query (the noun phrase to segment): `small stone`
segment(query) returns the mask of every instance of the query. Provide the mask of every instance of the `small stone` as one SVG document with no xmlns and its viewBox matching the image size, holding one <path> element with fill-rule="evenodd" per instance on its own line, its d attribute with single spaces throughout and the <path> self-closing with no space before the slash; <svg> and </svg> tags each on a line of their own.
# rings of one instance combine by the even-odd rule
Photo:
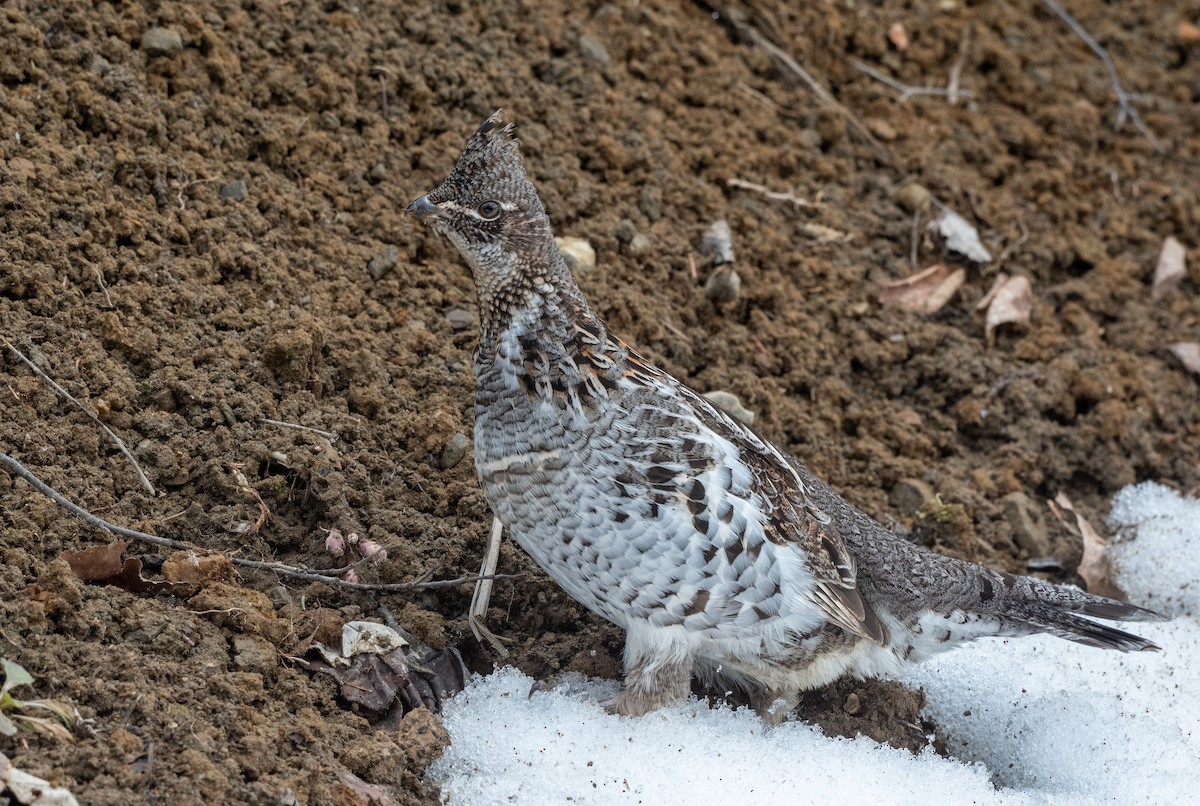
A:
<svg viewBox="0 0 1200 806">
<path fill-rule="evenodd" d="M 897 191 L 896 198 L 901 207 L 910 213 L 923 212 L 929 207 L 932 197 L 931 193 L 922 185 L 915 183 L 907 183 Z"/>
<path fill-rule="evenodd" d="M 97 75 L 104 76 L 108 75 L 112 69 L 112 65 L 108 60 L 101 56 L 95 55 L 89 65 L 89 70 Z"/>
<path fill-rule="evenodd" d="M 379 162 L 373 165 L 368 174 L 368 180 L 373 184 L 377 184 L 382 181 L 387 177 L 387 169 L 383 162 Z"/>
<path fill-rule="evenodd" d="M 796 136 L 798 143 L 805 148 L 811 150 L 815 150 L 820 148 L 822 144 L 822 138 L 819 132 L 811 128 L 800 129 Z"/>
<path fill-rule="evenodd" d="M 399 251 L 397 247 L 393 245 L 389 245 L 383 252 L 377 255 L 370 260 L 367 267 L 368 272 L 374 280 L 378 280 L 385 276 L 398 264 L 399 258 Z"/>
<path fill-rule="evenodd" d="M 458 465 L 463 459 L 470 444 L 468 437 L 461 433 L 456 433 L 447 443 L 444 448 L 440 460 L 440 466 L 444 469 L 450 469 Z"/>
<path fill-rule="evenodd" d="M 473 326 L 473 317 L 470 312 L 462 309 L 454 309 L 447 312 L 445 316 L 454 331 L 461 331 L 469 329 Z"/>
<path fill-rule="evenodd" d="M 567 265 L 568 269 L 574 273 L 587 273 L 594 270 L 596 266 L 596 254 L 594 248 L 586 239 L 575 237 L 557 237 L 555 240 L 562 256 Z"/>
<path fill-rule="evenodd" d="M 851 692 L 847 697 L 843 705 L 843 711 L 850 715 L 857 715 L 861 710 L 861 702 L 857 693 Z"/>
<path fill-rule="evenodd" d="M 651 241 L 649 237 L 643 233 L 638 233 L 633 238 L 628 245 L 628 253 L 633 256 L 641 255 L 649 251 L 651 246 Z"/>
<path fill-rule="evenodd" d="M 1031 557 L 1038 558 L 1048 556 L 1050 547 L 1049 532 L 1041 510 L 1024 492 L 1013 492 L 1001 499 L 1004 513 L 1012 529 L 1013 537 L 1018 546 Z"/>
<path fill-rule="evenodd" d="M 1189 45 L 1200 41 L 1200 26 L 1182 20 L 1178 25 L 1176 31 L 1176 38 L 1178 43 L 1184 45 Z"/>
<path fill-rule="evenodd" d="M 615 237 L 622 246 L 627 246 L 638 234 L 636 227 L 629 219 L 623 219 L 618 224 L 615 230 Z"/>
<path fill-rule="evenodd" d="M 710 402 L 722 409 L 731 416 L 747 425 L 754 425 L 755 413 L 745 408 L 737 396 L 729 392 L 721 390 L 713 390 L 702 395 Z"/>
<path fill-rule="evenodd" d="M 896 140 L 898 136 L 897 130 L 887 121 L 880 118 L 870 118 L 865 121 L 868 128 L 873 135 L 881 141 L 888 142 Z"/>
<path fill-rule="evenodd" d="M 716 303 L 730 303 L 736 300 L 740 292 L 741 284 L 741 277 L 729 263 L 716 269 L 708 278 L 705 284 L 705 292 L 709 299 Z"/>
<path fill-rule="evenodd" d="M 908 478 L 900 481 L 893 487 L 889 494 L 889 502 L 901 515 L 910 516 L 918 512 L 925 503 L 934 498 L 934 492 L 928 484 L 921 480 Z"/>
<path fill-rule="evenodd" d="M 177 31 L 168 28 L 156 27 L 148 30 L 143 34 L 140 45 L 141 49 L 149 56 L 166 56 L 180 51 L 183 47 L 181 35 Z"/>
<path fill-rule="evenodd" d="M 238 180 L 222 186 L 219 191 L 219 197 L 225 199 L 232 199 L 236 201 L 241 201 L 247 199 L 247 186 L 244 180 Z"/>
<path fill-rule="evenodd" d="M 663 201 L 661 188 L 656 185 L 645 185 L 641 191 L 638 203 L 639 210 L 652 222 L 660 219 L 663 214 Z"/>
<path fill-rule="evenodd" d="M 611 57 L 604 45 L 594 37 L 585 34 L 580 36 L 578 42 L 581 52 L 585 59 L 598 65 L 603 68 L 608 67 L 611 63 Z"/>
</svg>

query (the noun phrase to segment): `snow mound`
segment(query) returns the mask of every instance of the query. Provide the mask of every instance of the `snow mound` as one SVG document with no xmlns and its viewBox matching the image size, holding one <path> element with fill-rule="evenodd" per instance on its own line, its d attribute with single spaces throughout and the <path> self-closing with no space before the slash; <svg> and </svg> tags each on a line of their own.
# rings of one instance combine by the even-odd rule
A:
<svg viewBox="0 0 1200 806">
<path fill-rule="evenodd" d="M 1173 616 L 1187 615 L 1200 618 L 1200 500 L 1185 497 L 1170 488 L 1150 482 L 1124 488 L 1115 496 L 1109 520 L 1110 527 L 1119 531 L 1120 537 L 1111 548 L 1110 554 L 1119 572 L 1119 582 L 1132 601 Z"/>
<path fill-rule="evenodd" d="M 910 669 L 901 680 L 926 690 L 928 715 L 949 738 L 953 760 L 928 751 L 916 756 L 865 739 L 833 739 L 800 722 L 767 729 L 752 712 L 694 701 L 638 719 L 610 716 L 597 703 L 616 694 L 617 683 L 573 679 L 553 690 L 529 694 L 533 681 L 510 667 L 479 679 L 447 706 L 444 717 L 453 743 L 428 772 L 454 806 L 497 804 L 695 804 L 728 801 L 746 805 L 791 803 L 984 804 L 1162 804 L 1190 802 L 1200 783 L 1200 655 L 1200 504 L 1159 485 L 1143 484 L 1119 492 L 1109 523 L 1123 533 L 1112 549 L 1120 583 L 1133 601 L 1176 616 L 1169 624 L 1138 623 L 1128 627 L 1164 647 L 1164 651 L 1126 654 L 1096 650 L 1048 637 L 981 641 Z"/>
</svg>

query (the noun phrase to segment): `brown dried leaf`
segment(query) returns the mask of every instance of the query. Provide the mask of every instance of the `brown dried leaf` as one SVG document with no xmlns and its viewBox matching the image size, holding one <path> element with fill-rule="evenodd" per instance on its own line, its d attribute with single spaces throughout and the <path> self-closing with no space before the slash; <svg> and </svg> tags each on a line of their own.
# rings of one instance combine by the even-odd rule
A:
<svg viewBox="0 0 1200 806">
<path fill-rule="evenodd" d="M 888 40 L 895 46 L 898 51 L 902 52 L 906 51 L 909 45 L 909 38 L 903 24 L 899 22 L 895 22 L 890 27 L 888 33 Z"/>
<path fill-rule="evenodd" d="M 1084 581 L 1088 592 L 1111 598 L 1125 600 L 1125 594 L 1114 582 L 1115 573 L 1109 553 L 1110 541 L 1100 535 L 1084 517 L 1076 511 L 1071 501 L 1064 493 L 1060 492 L 1053 501 L 1048 503 L 1052 512 L 1065 527 L 1081 536 L 1083 541 L 1083 555 L 1077 571 Z M 1069 519 L 1064 513 L 1071 515 Z"/>
<path fill-rule="evenodd" d="M 141 575 L 143 565 L 140 559 L 133 557 L 122 560 L 122 554 L 129 545 L 128 541 L 115 541 L 109 544 L 76 551 L 64 551 L 61 556 L 69 564 L 76 575 L 83 581 L 114 585 L 136 593 L 177 593 L 176 586 L 169 583 L 146 580 Z"/>
<path fill-rule="evenodd" d="M 118 540 L 103 546 L 97 546 L 77 551 L 64 551 L 61 556 L 81 580 L 89 582 L 106 580 L 120 573 L 123 567 L 122 556 L 130 542 Z"/>
<path fill-rule="evenodd" d="M 1169 345 L 1168 350 L 1178 359 L 1185 369 L 1197 375 L 1200 375 L 1200 343 L 1194 342 L 1182 342 Z"/>
<path fill-rule="evenodd" d="M 347 770 L 343 770 L 337 775 L 343 788 L 339 793 L 336 787 L 334 792 L 345 796 L 336 799 L 340 802 L 349 803 L 360 803 L 366 806 L 393 806 L 396 802 L 385 787 L 367 782 Z"/>
<path fill-rule="evenodd" d="M 948 302 L 962 285 L 965 279 L 965 269 L 953 269 L 943 264 L 936 264 L 907 278 L 885 285 L 879 295 L 879 302 L 886 307 L 897 307 L 907 310 L 929 314 L 936 312 Z"/>
<path fill-rule="evenodd" d="M 994 332 L 1002 324 L 1028 322 L 1032 309 L 1032 289 L 1029 279 L 1023 276 L 1009 276 L 1000 272 L 994 285 L 976 307 L 976 311 L 986 308 L 985 323 L 985 336 L 989 347 L 995 343 Z"/>
<path fill-rule="evenodd" d="M 1152 300 L 1157 302 L 1167 295 L 1177 287 L 1186 275 L 1186 257 L 1183 245 L 1174 236 L 1168 236 L 1164 240 L 1157 263 L 1152 288 Z"/>
</svg>

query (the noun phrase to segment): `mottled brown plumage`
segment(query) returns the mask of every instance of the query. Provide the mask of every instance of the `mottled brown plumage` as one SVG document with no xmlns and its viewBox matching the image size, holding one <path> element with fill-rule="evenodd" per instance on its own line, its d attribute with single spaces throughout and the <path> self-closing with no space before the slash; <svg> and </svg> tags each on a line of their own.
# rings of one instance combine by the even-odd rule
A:
<svg viewBox="0 0 1200 806">
<path fill-rule="evenodd" d="M 453 241 L 473 271 L 481 313 L 480 344 L 476 354 L 475 463 L 489 504 L 520 545 L 574 598 L 627 631 L 625 688 L 614 706 L 622 713 L 640 714 L 686 697 L 693 673 L 742 685 L 767 718 L 779 718 L 768 706 L 778 698 L 794 704 L 799 692 L 845 675 L 878 675 L 975 637 L 1046 632 L 1084 644 L 1124 650 L 1156 648 L 1141 638 L 1087 619 L 1146 620 L 1157 616 L 1134 606 L 937 555 L 910 544 L 856 509 L 796 461 L 612 336 L 587 303 L 559 254 L 546 213 L 522 165 L 512 133 L 496 113 L 474 134 L 447 180 L 407 209 Z"/>
</svg>

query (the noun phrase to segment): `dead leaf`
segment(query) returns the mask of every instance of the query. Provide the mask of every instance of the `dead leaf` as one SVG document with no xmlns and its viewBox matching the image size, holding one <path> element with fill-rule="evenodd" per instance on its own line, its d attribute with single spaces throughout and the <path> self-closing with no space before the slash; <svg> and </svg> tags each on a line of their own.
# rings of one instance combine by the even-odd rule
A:
<svg viewBox="0 0 1200 806">
<path fill-rule="evenodd" d="M 63 551 L 62 556 L 81 580 L 89 582 L 106 580 L 120 573 L 123 567 L 122 554 L 129 545 L 129 541 L 115 541 L 104 546 L 98 546 L 78 551 Z"/>
<path fill-rule="evenodd" d="M 360 803 L 369 806 L 394 806 L 395 801 L 385 787 L 367 782 L 347 770 L 342 770 L 337 777 L 344 788 L 343 792 L 348 798 L 337 798 L 338 802 L 351 803 Z"/>
<path fill-rule="evenodd" d="M 909 39 L 903 24 L 899 22 L 895 22 L 890 27 L 888 33 L 888 40 L 895 46 L 898 51 L 902 52 L 906 51 L 909 45 Z"/>
<path fill-rule="evenodd" d="M 1032 311 L 1032 289 L 1029 279 L 1023 276 L 1009 276 L 1001 272 L 992 287 L 977 305 L 976 310 L 986 310 L 985 321 L 985 336 L 989 347 L 994 345 L 994 331 L 1002 324 L 1028 322 Z"/>
<path fill-rule="evenodd" d="M 7 793 L 14 799 L 14 803 L 26 806 L 77 806 L 78 801 L 67 789 L 53 786 L 46 780 L 36 777 L 13 766 L 7 756 L 0 752 L 0 794 Z"/>
<path fill-rule="evenodd" d="M 114 585 L 136 593 L 177 593 L 176 586 L 170 583 L 146 580 L 141 575 L 143 565 L 141 560 L 135 557 L 126 558 L 122 563 L 122 554 L 129 545 L 128 541 L 115 541 L 109 544 L 76 551 L 64 551 L 61 555 L 80 579 L 86 582 Z"/>
<path fill-rule="evenodd" d="M 961 216 L 948 208 L 943 208 L 941 213 L 929 226 L 941 239 L 947 250 L 959 254 L 976 263 L 987 263 L 992 260 L 992 256 L 983 245 L 977 230 Z"/>
<path fill-rule="evenodd" d="M 1197 375 L 1200 375 L 1200 343 L 1192 342 L 1171 343 L 1168 348 L 1174 356 L 1178 359 L 1185 369 Z"/>
<path fill-rule="evenodd" d="M 1182 45 L 1189 45 L 1200 41 L 1200 27 L 1187 21 L 1182 21 L 1178 23 L 1176 30 L 1176 41 Z"/>
<path fill-rule="evenodd" d="M 1164 239 L 1158 260 L 1152 286 L 1152 298 L 1156 303 L 1176 288 L 1186 275 L 1186 257 L 1183 245 L 1172 235 Z"/>
<path fill-rule="evenodd" d="M 343 698 L 381 716 L 388 713 L 398 719 L 411 710 L 422 707 L 439 712 L 444 701 L 465 688 L 468 673 L 456 649 L 434 650 L 405 632 L 379 623 L 358 621 L 344 625 L 342 634 L 343 648 L 339 654 L 314 641 L 308 649 L 310 658 L 291 658 L 301 668 L 333 676 Z"/>
<path fill-rule="evenodd" d="M 948 302 L 962 285 L 965 280 L 965 270 L 961 268 L 954 270 L 943 264 L 936 264 L 907 278 L 885 285 L 879 295 L 879 302 L 886 307 L 897 307 L 907 310 L 929 314 L 936 312 Z"/>
<path fill-rule="evenodd" d="M 1052 502 L 1047 502 L 1053 514 L 1067 529 L 1081 536 L 1083 541 L 1083 555 L 1077 571 L 1084 581 L 1088 592 L 1107 597 L 1122 600 L 1126 598 L 1125 593 L 1114 583 L 1115 573 L 1109 553 L 1110 541 L 1100 535 L 1084 517 L 1076 511 L 1071 501 L 1064 493 L 1060 492 Z M 1072 523 L 1064 513 L 1069 513 L 1074 522 Z"/>
</svg>

